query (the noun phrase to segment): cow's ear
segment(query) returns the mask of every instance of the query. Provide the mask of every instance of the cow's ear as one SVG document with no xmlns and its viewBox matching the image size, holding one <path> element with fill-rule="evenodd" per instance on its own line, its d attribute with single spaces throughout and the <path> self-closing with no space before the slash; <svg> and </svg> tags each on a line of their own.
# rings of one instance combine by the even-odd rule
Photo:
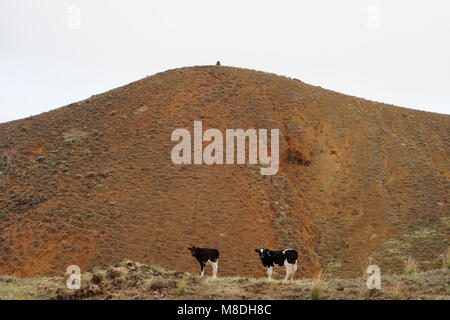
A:
<svg viewBox="0 0 450 320">
<path fill-rule="evenodd" d="M 188 250 L 192 251 L 192 248 L 190 247 L 188 247 Z"/>
<path fill-rule="evenodd" d="M 259 253 L 259 249 L 255 249 L 255 251 Z"/>
</svg>

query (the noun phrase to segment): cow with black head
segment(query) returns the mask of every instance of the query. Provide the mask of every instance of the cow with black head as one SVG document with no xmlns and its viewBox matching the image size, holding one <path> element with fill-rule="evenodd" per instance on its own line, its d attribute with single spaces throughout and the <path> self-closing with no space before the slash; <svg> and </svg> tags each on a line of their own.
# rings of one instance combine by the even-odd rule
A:
<svg viewBox="0 0 450 320">
<path fill-rule="evenodd" d="M 213 269 L 213 272 L 212 277 L 215 278 L 217 277 L 219 251 L 216 249 L 205 248 L 189 247 L 188 250 L 190 250 L 192 254 L 197 260 L 200 264 L 201 268 L 201 277 L 205 276 L 204 275 L 204 271 L 206 264 L 211 264 Z"/>
<path fill-rule="evenodd" d="M 284 284 L 289 277 L 292 281 L 297 268 L 298 255 L 297 250 L 287 249 L 280 251 L 275 251 L 263 248 L 254 250 L 259 254 L 263 266 L 267 268 L 268 280 L 271 281 L 272 275 L 272 267 L 277 266 L 285 266 L 286 270 L 286 274 L 283 284 Z"/>
</svg>

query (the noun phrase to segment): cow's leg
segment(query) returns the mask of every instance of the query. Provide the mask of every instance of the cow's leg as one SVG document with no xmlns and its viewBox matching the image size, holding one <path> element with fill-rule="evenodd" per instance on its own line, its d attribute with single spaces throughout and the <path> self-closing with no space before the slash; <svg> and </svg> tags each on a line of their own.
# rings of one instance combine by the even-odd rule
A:
<svg viewBox="0 0 450 320">
<path fill-rule="evenodd" d="M 205 263 L 204 262 L 200 262 L 201 270 L 201 277 L 205 276 L 204 275 Z"/>
<path fill-rule="evenodd" d="M 217 277 L 218 263 L 218 258 L 216 261 L 211 263 L 212 265 L 213 270 L 213 274 L 212 277 L 215 278 Z"/>
<path fill-rule="evenodd" d="M 282 283 L 284 284 L 289 277 L 291 273 L 291 264 L 286 261 L 288 260 L 285 260 L 285 263 L 284 263 L 286 271 L 286 275 Z"/>
<path fill-rule="evenodd" d="M 291 281 L 295 280 L 294 279 L 294 275 L 297 270 L 297 259 L 294 264 L 292 266 L 291 277 Z"/>
<path fill-rule="evenodd" d="M 271 281 L 272 277 L 272 267 L 268 267 L 267 271 L 268 273 L 268 280 Z"/>
</svg>

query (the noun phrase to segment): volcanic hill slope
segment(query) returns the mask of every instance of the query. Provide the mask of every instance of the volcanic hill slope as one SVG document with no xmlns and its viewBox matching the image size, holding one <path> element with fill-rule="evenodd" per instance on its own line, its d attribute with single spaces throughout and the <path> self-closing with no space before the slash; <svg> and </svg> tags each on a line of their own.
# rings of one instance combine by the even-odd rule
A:
<svg viewBox="0 0 450 320">
<path fill-rule="evenodd" d="M 420 271 L 440 267 L 439 256 L 446 251 L 449 243 L 449 140 L 450 116 L 406 109 L 341 94 L 277 75 L 237 68 L 205 66 L 170 70 L 44 114 L 0 125 L 0 273 L 24 277 L 64 273 L 68 265 L 77 264 L 83 271 L 98 265 L 106 266 L 127 258 L 180 271 L 199 272 L 199 266 L 186 248 L 193 245 L 215 247 L 220 250 L 219 276 L 266 276 L 254 248 L 296 248 L 299 252 L 299 270 L 302 276 L 311 276 L 323 267 L 336 276 L 356 276 L 366 256 L 371 255 L 384 273 L 402 271 L 405 257 L 412 256 L 419 262 Z M 192 133 L 194 120 L 203 120 L 203 129 L 280 128 L 280 172 L 273 176 L 260 176 L 260 165 L 174 165 L 171 160 L 171 132 L 177 128 L 186 128 Z"/>
</svg>

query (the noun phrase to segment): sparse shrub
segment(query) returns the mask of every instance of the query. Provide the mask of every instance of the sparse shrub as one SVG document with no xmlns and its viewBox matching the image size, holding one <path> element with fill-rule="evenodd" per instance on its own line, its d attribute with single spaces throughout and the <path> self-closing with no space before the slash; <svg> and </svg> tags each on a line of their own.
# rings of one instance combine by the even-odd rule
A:
<svg viewBox="0 0 450 320">
<path fill-rule="evenodd" d="M 174 277 L 178 279 L 183 279 L 185 275 L 185 273 L 181 271 L 172 271 L 168 272 L 168 275 L 172 277 Z"/>
<path fill-rule="evenodd" d="M 312 281 L 311 285 L 311 289 L 310 296 L 312 300 L 321 300 L 323 297 L 323 291 L 326 285 L 326 281 L 327 275 L 325 271 L 323 270 L 322 269 Z"/>
<path fill-rule="evenodd" d="M 374 288 L 368 290 L 368 295 L 369 297 L 373 297 L 378 293 L 378 289 Z"/>
<path fill-rule="evenodd" d="M 186 285 L 183 285 L 177 289 L 177 295 L 180 296 L 184 296 L 186 293 Z"/>
<path fill-rule="evenodd" d="M 117 278 L 116 278 L 112 280 L 112 284 L 114 287 L 122 289 L 123 288 L 126 286 L 126 280 L 124 278 L 120 277 L 119 277 Z"/>
<path fill-rule="evenodd" d="M 0 172 L 4 171 L 8 171 L 6 170 L 7 168 L 7 162 L 6 157 L 0 157 Z"/>
<path fill-rule="evenodd" d="M 189 275 L 188 278 L 188 282 L 192 284 L 196 284 L 197 285 L 202 284 L 205 278 L 202 278 L 198 276 L 193 275 Z"/>
<path fill-rule="evenodd" d="M 150 289 L 155 291 L 159 291 L 166 287 L 167 285 L 167 283 L 162 279 L 155 278 L 157 279 L 153 279 L 150 284 Z"/>
<path fill-rule="evenodd" d="M 156 265 L 152 265 L 151 264 L 150 269 L 153 273 L 153 275 L 158 275 L 163 274 L 167 272 L 167 270 L 160 266 Z"/>
<path fill-rule="evenodd" d="M 232 278 L 231 281 L 237 283 L 249 283 L 250 281 L 250 279 L 248 278 L 234 277 L 236 278 Z"/>
<path fill-rule="evenodd" d="M 401 292 L 400 283 L 397 281 L 395 281 L 393 285 L 392 292 L 392 300 L 400 300 L 401 298 Z"/>
<path fill-rule="evenodd" d="M 407 260 L 405 262 L 404 274 L 407 275 L 415 275 L 417 272 L 417 263 L 410 255 Z"/>
<path fill-rule="evenodd" d="M 15 282 L 16 280 L 13 276 L 5 275 L 0 275 L 0 282 L 11 283 Z"/>
<path fill-rule="evenodd" d="M 92 276 L 92 281 L 94 284 L 98 284 L 102 282 L 103 278 L 103 274 L 101 272 L 97 271 L 98 272 L 94 272 Z"/>
<path fill-rule="evenodd" d="M 136 263 L 133 261 L 129 259 L 123 259 L 125 260 L 121 261 L 119 265 L 122 267 L 125 267 L 129 269 L 130 270 L 131 270 L 135 271 L 137 268 Z"/>
<path fill-rule="evenodd" d="M 87 135 L 87 133 L 76 129 L 73 129 L 63 134 L 64 138 L 65 141 L 67 145 L 71 145 L 74 143 L 80 143 Z"/>
<path fill-rule="evenodd" d="M 144 105 L 134 111 L 134 114 L 137 115 L 141 114 L 147 111 L 148 109 L 148 107 Z"/>
<path fill-rule="evenodd" d="M 128 280 L 127 285 L 127 287 L 136 287 L 138 283 L 138 280 L 135 278 L 133 279 Z"/>
<path fill-rule="evenodd" d="M 68 279 L 70 276 L 70 274 L 66 273 L 64 273 L 62 280 L 63 283 L 66 284 Z"/>
<path fill-rule="evenodd" d="M 125 273 L 123 269 L 121 268 L 113 267 L 109 267 L 106 271 L 106 276 L 110 279 L 114 279 L 120 277 Z"/>
<path fill-rule="evenodd" d="M 95 172 L 90 171 L 90 173 L 89 171 L 86 175 L 87 178 L 94 178 L 95 176 Z"/>
<path fill-rule="evenodd" d="M 448 248 L 446 253 L 445 253 L 441 256 L 443 267 L 444 269 L 449 270 L 450 270 L 450 248 Z"/>
</svg>

